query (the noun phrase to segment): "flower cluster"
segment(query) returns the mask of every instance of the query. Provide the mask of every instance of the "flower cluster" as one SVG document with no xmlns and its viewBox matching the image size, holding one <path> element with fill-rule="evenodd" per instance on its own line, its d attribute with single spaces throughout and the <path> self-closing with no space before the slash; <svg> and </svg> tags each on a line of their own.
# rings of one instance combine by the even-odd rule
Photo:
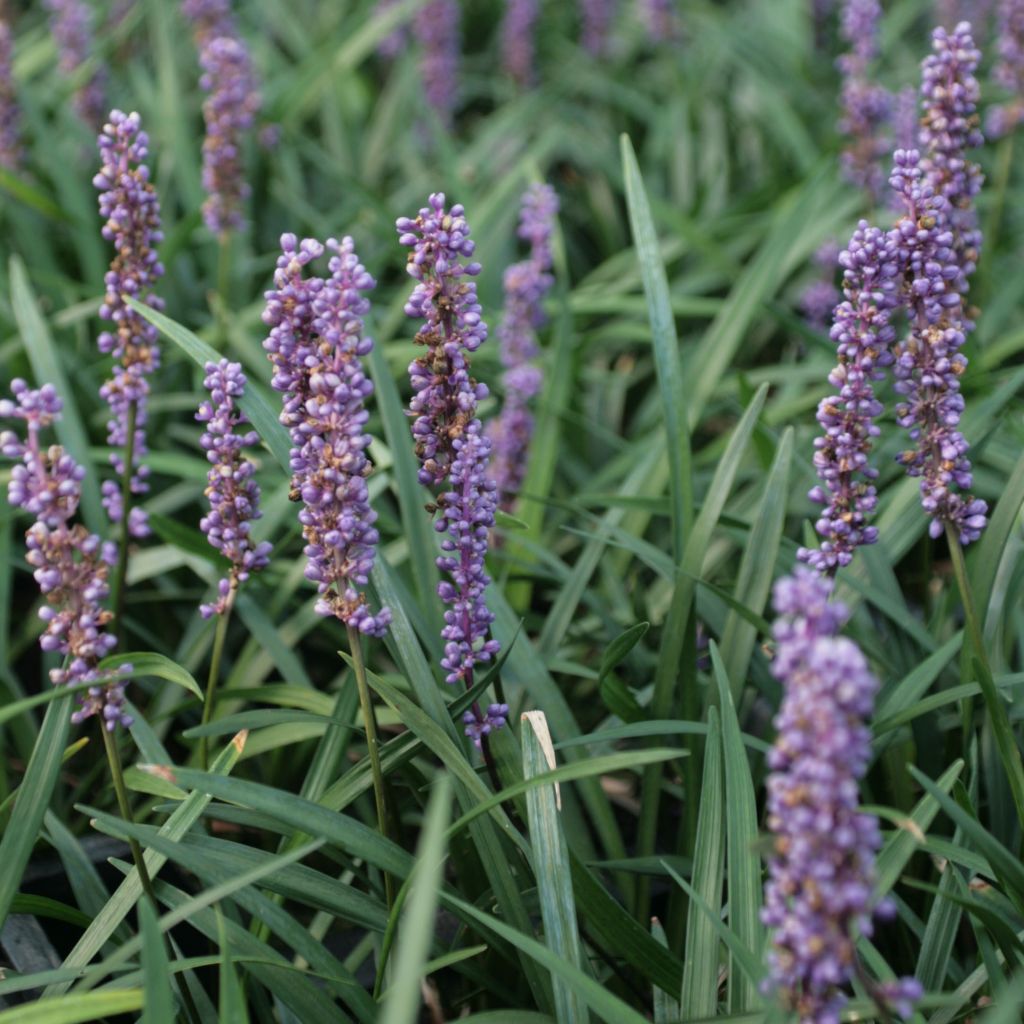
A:
<svg viewBox="0 0 1024 1024">
<path fill-rule="evenodd" d="M 813 260 L 813 264 L 818 273 L 818 277 L 808 284 L 802 292 L 799 299 L 799 307 L 808 325 L 816 330 L 824 330 L 830 322 L 833 310 L 841 298 L 834 282 L 835 271 L 840 253 L 839 245 L 833 241 L 828 241 L 818 248 Z"/>
<path fill-rule="evenodd" d="M 123 665 L 117 676 L 101 672 L 96 666 L 115 646 L 116 638 L 105 631 L 112 614 L 101 606 L 108 595 L 107 576 L 116 555 L 114 547 L 71 521 L 79 506 L 84 470 L 58 445 L 42 447 L 40 433 L 60 419 L 61 401 L 50 384 L 33 391 L 21 378 L 12 381 L 13 400 L 0 400 L 0 417 L 18 419 L 26 423 L 26 440 L 7 430 L 0 433 L 0 454 L 19 461 L 12 471 L 8 491 L 9 504 L 33 515 L 36 520 L 26 533 L 27 559 L 46 602 L 39 614 L 46 625 L 39 643 L 44 651 L 56 652 L 66 659 L 63 667 L 51 670 L 51 681 L 59 686 L 96 682 L 80 697 L 80 707 L 72 717 L 76 723 L 98 713 L 109 731 L 133 721 L 124 709 L 124 679 L 132 667 Z"/>
<path fill-rule="evenodd" d="M 877 502 L 874 482 L 878 471 L 869 464 L 869 453 L 879 429 L 874 422 L 883 409 L 873 392 L 873 382 L 883 377 L 883 367 L 893 364 L 892 345 L 896 336 L 891 320 L 899 301 L 899 266 L 893 240 L 888 234 L 861 221 L 839 261 L 843 269 L 843 301 L 836 306 L 830 335 L 837 346 L 837 365 L 828 380 L 839 392 L 820 401 L 817 416 L 825 434 L 815 440 L 814 466 L 823 485 L 813 488 L 808 497 L 825 507 L 815 526 L 823 541 L 819 549 L 800 549 L 798 557 L 824 573 L 849 563 L 857 545 L 874 543 L 878 531 L 866 523 Z"/>
<path fill-rule="evenodd" d="M 328 239 L 330 278 L 304 277 L 304 269 L 326 249 L 319 241 L 284 234 L 272 291 L 268 291 L 263 321 L 272 328 L 264 346 L 274 366 L 273 386 L 286 395 L 280 420 L 290 430 L 291 444 L 292 495 L 304 505 L 299 517 L 305 541 L 306 577 L 316 583 L 320 596 L 315 609 L 320 615 L 335 616 L 364 634 L 382 637 L 392 619 L 388 608 L 372 614 L 360 589 L 367 584 L 379 539 L 365 481 L 369 473 L 366 400 L 372 392 L 372 383 L 364 373 L 361 360 L 372 349 L 372 340 L 363 334 L 363 318 L 370 306 L 364 295 L 375 283 L 356 256 L 351 238 Z"/>
<path fill-rule="evenodd" d="M 420 48 L 420 73 L 425 97 L 445 127 L 451 127 L 457 100 L 461 43 L 460 23 L 461 13 L 458 0 L 429 0 L 417 11 L 413 24 L 413 31 Z"/>
<path fill-rule="evenodd" d="M 239 364 L 222 359 L 218 363 L 206 362 L 204 385 L 211 396 L 202 402 L 195 418 L 206 425 L 200 441 L 211 465 L 205 492 L 210 504 L 210 513 L 200 521 L 200 527 L 213 547 L 231 562 L 230 574 L 218 583 L 218 601 L 202 605 L 200 611 L 204 618 L 224 613 L 230 605 L 233 592 L 253 573 L 267 567 L 271 546 L 268 542 L 254 543 L 250 537 L 251 523 L 260 516 L 259 505 L 260 490 L 254 478 L 255 468 L 252 462 L 242 456 L 242 449 L 257 444 L 260 438 L 254 430 L 239 434 L 236 429 L 247 421 L 236 404 L 244 394 L 246 379 Z"/>
<path fill-rule="evenodd" d="M 488 433 L 494 448 L 493 477 L 497 484 L 502 507 L 508 509 L 521 486 L 526 468 L 526 455 L 534 424 L 529 404 L 541 387 L 541 371 L 529 362 L 538 354 L 535 329 L 543 323 L 542 299 L 553 284 L 551 238 L 558 209 L 558 197 L 550 185 L 534 185 L 523 197 L 519 236 L 530 243 L 530 254 L 528 258 L 509 267 L 504 274 L 505 309 L 498 333 L 501 360 L 506 369 L 503 378 L 505 402 L 500 416 L 489 425 Z"/>
<path fill-rule="evenodd" d="M 486 605 L 485 590 L 490 581 L 485 566 L 489 530 L 493 527 L 497 500 L 495 484 L 488 473 L 491 445 L 477 416 L 477 403 L 488 391 L 469 376 L 468 353 L 475 351 L 487 336 L 486 324 L 482 321 L 473 278 L 481 266 L 471 260 L 475 247 L 461 205 L 446 208 L 444 194 L 434 193 L 415 219 L 400 218 L 396 224 L 401 244 L 410 248 L 407 270 L 418 283 L 405 309 L 407 315 L 425 320 L 415 339 L 428 350 L 409 367 L 414 394 L 411 409 L 422 484 L 448 487 L 437 496 L 437 531 L 446 534 L 437 564 L 451 578 L 439 584 L 438 594 L 448 607 L 445 613 L 443 668 L 448 682 L 472 686 L 475 665 L 490 661 L 499 649 L 498 641 L 486 638 L 494 617 Z M 505 723 L 503 705 L 492 705 L 486 714 L 477 704 L 467 718 L 467 734 L 477 741 Z"/>
<path fill-rule="evenodd" d="M 506 0 L 506 7 L 501 28 L 501 49 L 503 70 L 522 88 L 530 85 L 534 76 L 535 44 L 534 39 L 535 26 L 539 13 L 538 0 Z"/>
<path fill-rule="evenodd" d="M 1024 0 L 1001 0 L 998 10 L 996 35 L 998 59 L 994 72 L 995 81 L 1010 94 L 1008 100 L 989 109 L 986 122 L 986 130 L 989 136 L 994 138 L 1007 134 L 1024 121 Z"/>
<path fill-rule="evenodd" d="M 602 56 L 607 52 L 609 40 L 609 31 L 615 14 L 616 0 L 580 0 L 581 36 L 582 45 L 587 52 L 596 57 Z"/>
<path fill-rule="evenodd" d="M 233 37 L 237 35 L 237 29 L 231 10 L 231 0 L 182 0 L 181 7 L 182 14 L 191 23 L 196 44 L 201 48 L 211 40 L 218 37 Z"/>
<path fill-rule="evenodd" d="M 92 58 L 96 51 L 89 5 L 81 0 L 44 0 L 46 8 L 51 12 L 50 26 L 58 49 L 58 65 L 62 74 L 69 78 L 77 76 L 81 67 Z M 97 63 L 90 76 L 73 94 L 73 107 L 80 118 L 92 129 L 102 124 L 106 110 L 105 103 L 106 76 L 102 65 Z"/>
<path fill-rule="evenodd" d="M 841 157 L 843 175 L 850 183 L 866 189 L 875 197 L 882 193 L 884 182 L 881 160 L 890 148 L 883 130 L 890 117 L 892 101 L 887 91 L 870 80 L 869 67 L 877 57 L 879 26 L 881 11 L 878 0 L 844 0 L 841 17 L 841 34 L 850 49 L 838 59 L 837 64 L 842 74 L 840 131 L 850 142 Z"/>
<path fill-rule="evenodd" d="M 776 655 L 771 670 L 784 686 L 784 699 L 775 721 L 777 737 L 768 762 L 771 771 L 767 780 L 767 826 L 774 836 L 762 920 L 773 932 L 769 983 L 805 1024 L 837 1024 L 845 997 L 842 991 L 853 975 L 857 938 L 872 935 L 873 917 L 881 909 L 874 904 L 874 862 L 881 840 L 877 819 L 858 810 L 858 785 L 869 763 L 871 734 L 866 722 L 872 712 L 877 683 L 856 643 L 836 635 L 847 612 L 840 603 L 829 603 L 832 582 L 803 569 L 777 582 L 774 589 Z M 906 978 L 898 986 L 876 993 L 902 1014 L 921 996 L 921 985 Z"/>
<path fill-rule="evenodd" d="M 160 310 L 164 303 L 152 290 L 164 271 L 155 248 L 162 239 L 159 200 L 145 163 L 148 151 L 148 136 L 141 130 L 139 115 L 113 110 L 98 139 L 102 167 L 92 182 L 99 191 L 99 212 L 105 220 L 102 237 L 114 245 L 115 255 L 105 279 L 106 292 L 98 315 L 113 324 L 112 330 L 102 332 L 97 340 L 100 351 L 115 358 L 113 377 L 104 384 L 100 393 L 112 410 L 108 424 L 108 443 L 115 449 L 109 458 L 119 478 L 126 473 L 124 455 L 132 431 L 131 493 L 146 493 L 147 468 L 138 464 L 147 451 L 145 440 L 146 408 L 150 387 L 148 379 L 161 364 L 157 330 L 126 304 L 127 295 Z M 119 522 L 125 513 L 120 485 L 111 479 L 103 483 L 103 502 L 112 521 Z M 128 523 L 131 536 L 142 537 L 149 533 L 145 515 L 139 507 L 130 509 Z"/>
<path fill-rule="evenodd" d="M 13 33 L 0 6 L 0 167 L 10 170 L 17 169 L 21 161 L 21 149 L 18 126 L 19 114 L 13 80 L 12 65 L 12 55 Z"/>
</svg>

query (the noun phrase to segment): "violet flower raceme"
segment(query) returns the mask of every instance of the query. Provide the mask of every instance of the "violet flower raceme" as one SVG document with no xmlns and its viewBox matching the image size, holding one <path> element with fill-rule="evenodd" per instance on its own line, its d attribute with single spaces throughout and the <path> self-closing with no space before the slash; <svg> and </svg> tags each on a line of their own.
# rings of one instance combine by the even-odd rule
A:
<svg viewBox="0 0 1024 1024">
<path fill-rule="evenodd" d="M 958 380 L 966 368 L 966 358 L 959 352 L 968 330 L 959 289 L 965 275 L 956 250 L 956 234 L 952 227 L 949 199 L 934 191 L 917 151 L 896 151 L 891 185 L 904 202 L 905 214 L 891 234 L 899 245 L 910 331 L 897 347 L 895 364 L 896 390 L 903 398 L 896 410 L 897 422 L 908 430 L 917 447 L 898 456 L 910 475 L 921 478 L 922 506 L 931 517 L 930 534 L 938 538 L 947 522 L 953 527 L 963 545 L 977 539 L 986 523 L 987 503 L 965 493 L 973 484 L 967 443 L 957 428 L 964 405 Z"/>
<path fill-rule="evenodd" d="M 477 416 L 477 403 L 488 391 L 470 377 L 468 356 L 487 338 L 487 328 L 480 315 L 473 279 L 481 267 L 471 260 L 475 247 L 461 205 L 445 206 L 445 195 L 435 192 L 415 219 L 401 217 L 396 224 L 401 244 L 410 248 L 406 270 L 418 282 L 405 308 L 407 315 L 425 320 L 415 339 L 428 350 L 409 367 L 414 395 L 410 409 L 414 418 L 412 431 L 421 468 L 419 478 L 426 486 L 447 486 L 436 499 L 437 531 L 446 534 L 437 564 L 451 578 L 440 583 L 437 593 L 446 605 L 442 665 L 448 682 L 472 686 L 475 667 L 492 659 L 501 645 L 487 637 L 493 616 L 486 603 L 485 590 L 490 581 L 485 566 L 489 531 L 493 526 L 497 501 L 496 486 L 488 473 L 491 445 Z M 466 717 L 466 734 L 479 744 L 486 735 L 505 724 L 506 706 L 493 704 L 486 713 L 476 704 Z"/>
<path fill-rule="evenodd" d="M 503 70 L 521 87 L 527 87 L 532 83 L 534 76 L 535 48 L 534 32 L 539 13 L 538 0 L 506 0 L 505 12 L 501 27 L 501 49 Z"/>
<path fill-rule="evenodd" d="M 197 45 L 200 49 L 213 39 L 221 36 L 232 37 L 237 36 L 237 27 L 231 11 L 231 0 L 181 0 L 181 13 L 192 25 L 194 37 Z"/>
<path fill-rule="evenodd" d="M 869 74 L 869 66 L 877 58 L 879 26 L 881 11 L 878 0 L 844 0 L 840 24 L 841 35 L 851 49 L 836 60 L 842 76 L 841 99 L 842 113 L 838 129 L 849 141 L 842 155 L 841 166 L 845 178 L 852 184 L 866 189 L 874 198 L 881 194 L 885 182 L 881 161 L 890 148 L 884 130 L 891 113 L 891 97 L 887 91 L 873 82 Z"/>
<path fill-rule="evenodd" d="M 146 410 L 150 387 L 148 379 L 161 365 L 157 330 L 124 302 L 127 295 L 160 311 L 164 303 L 152 290 L 164 271 L 154 247 L 162 241 L 159 200 L 146 164 L 148 138 L 140 126 L 139 114 L 113 110 L 98 140 L 102 164 L 92 183 L 100 190 L 99 209 L 105 220 L 101 235 L 114 246 L 115 256 L 105 277 L 106 292 L 98 315 L 114 325 L 112 330 L 101 333 L 97 342 L 101 352 L 115 357 L 113 375 L 99 391 L 111 409 L 107 441 L 115 449 L 109 458 L 119 478 L 126 473 L 124 454 L 128 445 L 130 424 L 134 423 L 131 474 L 131 494 L 146 493 L 148 469 L 140 464 L 147 450 L 145 439 Z M 124 515 L 122 492 L 118 482 L 107 480 L 102 484 L 103 502 L 112 521 L 119 522 Z M 131 536 L 145 537 L 149 531 L 144 512 L 136 506 L 130 510 L 128 523 Z"/>
<path fill-rule="evenodd" d="M 9 504 L 33 514 L 35 521 L 26 534 L 28 562 L 47 602 L 39 613 L 46 626 L 40 639 L 42 650 L 56 652 L 65 658 L 64 666 L 50 671 L 51 680 L 56 685 L 97 684 L 84 691 L 72 720 L 77 723 L 99 713 L 107 730 L 113 730 L 117 724 L 130 725 L 133 719 L 124 711 L 124 680 L 117 678 L 131 673 L 131 666 L 122 666 L 118 675 L 100 673 L 98 662 L 116 646 L 116 638 L 104 630 L 112 616 L 102 605 L 108 594 L 107 579 L 110 565 L 116 560 L 116 549 L 71 520 L 79 507 L 84 470 L 58 445 L 43 448 L 39 434 L 60 419 L 61 402 L 51 384 L 34 391 L 20 378 L 12 381 L 13 400 L 0 400 L 0 418 L 22 419 L 28 431 L 25 441 L 9 429 L 0 433 L 0 454 L 19 461 L 12 471 L 8 489 Z"/>
<path fill-rule="evenodd" d="M 840 300 L 840 294 L 834 282 L 840 251 L 838 244 L 834 241 L 827 241 L 821 245 L 816 252 L 812 262 L 819 276 L 805 287 L 799 298 L 799 308 L 809 326 L 816 330 L 824 330 L 830 323 L 833 310 Z"/>
<path fill-rule="evenodd" d="M 506 369 L 503 378 L 505 401 L 500 415 L 487 426 L 494 450 L 493 479 L 497 482 L 500 506 L 508 511 L 521 486 L 525 474 L 527 450 L 533 430 L 533 417 L 528 405 L 540 389 L 542 377 L 539 369 L 529 363 L 538 353 L 536 330 L 543 322 L 542 300 L 553 283 L 551 240 L 558 204 L 557 194 L 550 185 L 534 185 L 523 197 L 518 235 L 531 245 L 529 258 L 509 267 L 504 275 L 505 307 L 498 333 L 501 360 Z"/>
<path fill-rule="evenodd" d="M 22 152 L 19 134 L 19 113 L 13 79 L 12 58 L 13 32 L 0 6 L 0 166 L 8 170 L 16 170 L 21 164 Z"/>
<path fill-rule="evenodd" d="M 617 0 L 579 0 L 579 6 L 581 22 L 581 41 L 584 49 L 593 56 L 604 56 L 608 50 L 610 28 L 616 13 Z"/>
<path fill-rule="evenodd" d="M 413 33 L 420 47 L 420 72 L 425 98 L 446 128 L 451 128 L 457 101 L 461 39 L 460 25 L 461 13 L 458 0 L 430 0 L 417 10 L 413 23 Z"/>
<path fill-rule="evenodd" d="M 97 51 L 93 35 L 91 11 L 88 4 L 80 0 L 44 0 L 45 7 L 51 12 L 50 25 L 57 46 L 59 71 L 66 77 L 77 76 L 80 67 L 90 60 Z M 105 100 L 106 75 L 102 64 L 97 64 L 88 79 L 76 89 L 72 102 L 75 112 L 92 130 L 102 125 L 106 111 Z"/>
<path fill-rule="evenodd" d="M 918 100 L 916 90 L 909 86 L 897 92 L 894 102 L 892 120 L 895 145 L 899 149 L 910 149 L 916 146 L 917 136 L 919 129 Z"/>
<path fill-rule="evenodd" d="M 870 760 L 871 733 L 867 725 L 878 684 L 857 644 L 836 635 L 847 612 L 840 603 L 829 603 L 832 582 L 800 568 L 794 576 L 777 580 L 774 589 L 776 655 L 771 670 L 784 686 L 783 702 L 775 721 L 778 736 L 768 760 L 767 825 L 773 836 L 762 920 L 772 931 L 768 984 L 804 1024 L 837 1024 L 846 998 L 842 990 L 854 974 L 857 938 L 872 935 L 874 916 L 889 909 L 875 901 L 875 856 L 882 842 L 877 818 L 859 811 L 858 786 Z M 921 986 L 911 977 L 891 986 L 876 986 L 872 995 L 903 1015 L 922 994 Z"/>
<path fill-rule="evenodd" d="M 1000 0 L 997 14 L 996 47 L 998 59 L 993 76 L 998 85 L 1009 93 L 1008 100 L 989 109 L 986 120 L 986 132 L 990 138 L 996 138 L 1010 132 L 1024 121 L 1024 0 Z"/>
<path fill-rule="evenodd" d="M 372 349 L 372 340 L 363 334 L 363 318 L 370 306 L 363 293 L 375 286 L 372 278 L 359 261 L 350 238 L 328 240 L 330 278 L 303 277 L 305 267 L 324 252 L 324 246 L 311 238 L 298 242 L 294 235 L 284 235 L 272 291 L 266 292 L 267 306 L 262 318 L 272 329 L 264 346 L 274 366 L 273 386 L 286 395 L 280 420 L 289 430 L 292 441 L 291 460 L 293 495 L 304 504 L 299 516 L 306 544 L 307 578 L 316 583 L 320 595 L 315 608 L 320 615 L 334 616 L 368 636 L 383 636 L 392 618 L 389 608 L 372 614 L 360 589 L 367 584 L 379 539 L 365 481 L 371 469 L 366 453 L 371 439 L 364 429 L 368 416 L 364 403 L 373 390 L 360 361 Z"/>
<path fill-rule="evenodd" d="M 213 547 L 231 562 L 230 574 L 218 583 L 218 601 L 202 605 L 199 610 L 204 618 L 224 613 L 230 605 L 233 592 L 255 572 L 262 570 L 268 564 L 271 546 L 268 542 L 254 543 L 250 536 L 251 522 L 260 517 L 259 504 L 260 490 L 254 478 L 255 468 L 252 462 L 242 456 L 242 449 L 259 443 L 259 435 L 254 431 L 239 433 L 238 428 L 248 421 L 237 407 L 237 402 L 244 394 L 246 379 L 239 364 L 222 359 L 218 363 L 206 362 L 204 384 L 211 396 L 199 406 L 196 419 L 206 425 L 200 442 L 211 464 L 205 493 L 210 503 L 210 513 L 200 521 L 200 527 Z"/>
<path fill-rule="evenodd" d="M 874 422 L 883 409 L 874 394 L 873 382 L 883 377 L 883 368 L 893 363 L 892 346 L 897 335 L 891 320 L 900 298 L 900 267 L 895 239 L 890 235 L 861 221 L 839 261 L 843 269 L 843 301 L 836 306 L 830 335 L 837 346 L 837 365 L 828 380 L 839 392 L 821 401 L 816 415 L 825 433 L 815 441 L 814 465 L 821 482 L 808 496 L 825 507 L 814 527 L 823 540 L 819 549 L 800 548 L 797 557 L 822 573 L 834 573 L 837 568 L 849 564 L 857 546 L 874 543 L 878 531 L 867 522 L 878 501 L 874 484 L 878 472 L 868 461 L 873 441 L 879 431 Z"/>
</svg>

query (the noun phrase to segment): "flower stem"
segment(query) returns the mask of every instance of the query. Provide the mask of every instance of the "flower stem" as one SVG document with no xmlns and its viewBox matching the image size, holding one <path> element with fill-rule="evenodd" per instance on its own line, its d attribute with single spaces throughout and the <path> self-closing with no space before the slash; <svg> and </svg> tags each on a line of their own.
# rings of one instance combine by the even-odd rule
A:
<svg viewBox="0 0 1024 1024">
<path fill-rule="evenodd" d="M 376 720 L 366 676 L 366 672 L 359 633 L 354 627 L 347 626 L 348 638 L 358 690 L 365 731 L 373 781 L 374 792 L 378 823 L 382 836 L 390 838 L 390 832 L 383 773 L 381 765 Z M 387 905 L 390 911 L 395 899 L 394 882 L 390 875 L 385 871 L 384 880 Z"/>
<path fill-rule="evenodd" d="M 233 578 L 223 612 L 218 617 L 215 634 L 203 709 L 201 724 L 205 726 L 211 721 L 215 705 L 216 691 L 225 640 L 237 588 L 236 582 Z M 200 739 L 200 761 L 203 771 L 207 771 L 209 766 L 209 736 L 203 735 Z"/>
<path fill-rule="evenodd" d="M 1024 764 L 1010 723 L 1005 704 L 995 684 L 985 647 L 982 626 L 974 601 L 967 573 L 963 550 L 955 528 L 947 522 L 946 534 L 954 571 L 962 601 L 979 683 L 997 748 L 1005 770 L 1020 824 L 1024 827 Z"/>
<path fill-rule="evenodd" d="M 137 403 L 133 401 L 128 405 L 126 438 L 123 459 L 123 470 L 121 484 L 121 514 L 117 564 L 111 587 L 115 629 L 118 642 L 118 648 L 123 649 L 126 633 L 123 621 L 124 601 L 128 558 L 129 532 L 129 516 L 132 493 L 131 487 L 135 449 L 135 440 L 137 416 Z"/>
<path fill-rule="evenodd" d="M 124 779 L 120 756 L 112 731 L 108 730 L 101 716 L 99 724 L 104 744 L 117 801 L 122 818 L 128 824 L 134 823 Z M 153 888 L 141 847 L 136 839 L 129 837 L 128 842 L 134 863 L 138 872 L 142 888 L 153 904 L 154 908 L 158 907 Z"/>
</svg>

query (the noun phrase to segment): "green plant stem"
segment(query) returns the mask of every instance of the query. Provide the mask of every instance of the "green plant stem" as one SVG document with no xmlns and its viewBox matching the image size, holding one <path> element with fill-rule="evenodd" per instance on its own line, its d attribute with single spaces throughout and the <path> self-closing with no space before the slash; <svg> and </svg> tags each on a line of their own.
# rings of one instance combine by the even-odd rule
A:
<svg viewBox="0 0 1024 1024">
<path fill-rule="evenodd" d="M 201 724 L 205 726 L 211 721 L 215 704 L 216 690 L 226 635 L 237 589 L 237 582 L 233 577 L 224 610 L 218 617 L 214 639 Z M 200 762 L 203 770 L 207 772 L 209 765 L 209 736 L 203 735 L 200 739 Z"/>
<path fill-rule="evenodd" d="M 384 777 L 381 764 L 376 720 L 365 670 L 359 633 L 354 627 L 347 626 L 349 644 L 356 678 L 370 761 L 378 823 L 382 835 L 391 839 L 385 791 Z M 384 872 L 384 880 L 387 906 L 390 910 L 395 900 L 394 882 L 389 873 Z"/>
<path fill-rule="evenodd" d="M 128 405 L 126 439 L 123 456 L 124 466 L 121 482 L 121 515 L 118 550 L 118 559 L 111 588 L 114 623 L 119 649 L 123 649 L 125 638 L 123 616 L 128 558 L 129 532 L 129 517 L 132 493 L 131 488 L 135 450 L 135 438 L 137 418 L 137 404 L 133 401 Z"/>
<path fill-rule="evenodd" d="M 121 815 L 125 823 L 134 824 L 123 773 L 119 751 L 112 731 L 108 730 L 100 715 L 99 725 L 104 744 L 115 794 Z M 151 901 L 155 910 L 159 908 L 140 844 L 136 839 L 129 837 L 128 843 L 144 892 Z"/>
<path fill-rule="evenodd" d="M 995 684 L 984 643 L 982 627 L 973 598 L 962 547 L 955 528 L 947 522 L 946 534 L 954 572 L 960 592 L 970 640 L 972 646 L 982 694 L 996 743 L 1007 777 L 1020 824 L 1024 828 L 1024 765 L 1004 703 Z"/>
<path fill-rule="evenodd" d="M 228 339 L 228 316 L 230 308 L 231 278 L 231 235 L 226 232 L 218 236 L 217 285 L 217 300 L 215 313 L 218 325 L 218 331 L 219 341 L 218 348 L 222 349 L 226 347 Z"/>
</svg>

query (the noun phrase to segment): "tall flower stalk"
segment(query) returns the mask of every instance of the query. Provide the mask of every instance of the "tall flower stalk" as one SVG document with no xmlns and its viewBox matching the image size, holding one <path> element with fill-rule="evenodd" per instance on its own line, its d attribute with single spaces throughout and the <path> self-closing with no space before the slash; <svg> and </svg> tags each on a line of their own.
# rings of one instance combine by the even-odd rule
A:
<svg viewBox="0 0 1024 1024">
<path fill-rule="evenodd" d="M 1024 0 L 1000 0 L 997 12 L 996 47 L 998 58 L 993 75 L 997 84 L 1009 94 L 1006 101 L 989 109 L 986 121 L 986 131 L 990 138 L 995 138 L 1009 133 L 1024 121 Z"/>
<path fill-rule="evenodd" d="M 875 897 L 875 856 L 882 842 L 877 818 L 859 811 L 859 783 L 866 773 L 871 751 L 870 717 L 878 684 L 857 644 L 837 635 L 847 611 L 842 604 L 830 601 L 832 582 L 804 569 L 774 584 L 776 652 L 771 671 L 784 684 L 784 699 L 775 721 L 777 737 L 769 759 L 767 824 L 773 838 L 762 920 L 772 931 L 769 985 L 804 1024 L 838 1024 L 846 999 L 843 989 L 857 973 L 856 941 L 872 934 L 874 916 L 892 911 Z M 914 978 L 885 985 L 870 984 L 871 995 L 887 1009 L 908 1018 L 923 989 Z"/>
<path fill-rule="evenodd" d="M 503 70 L 521 87 L 525 88 L 532 84 L 535 72 L 535 35 L 536 23 L 540 12 L 538 0 L 507 0 L 501 27 L 501 50 Z"/>
<path fill-rule="evenodd" d="M 51 14 L 50 23 L 52 33 L 57 46 L 59 71 L 67 78 L 81 78 L 81 69 L 97 52 L 92 23 L 92 15 L 89 5 L 81 0 L 43 0 Z M 75 88 L 72 99 L 73 109 L 88 127 L 95 130 L 103 124 L 106 108 L 106 74 L 102 64 L 97 63 L 88 78 Z"/>
<path fill-rule="evenodd" d="M 220 363 L 206 362 L 204 384 L 210 395 L 200 406 L 195 418 L 206 426 L 200 442 L 211 464 L 206 492 L 211 511 L 200 521 L 200 527 L 213 547 L 229 560 L 231 566 L 227 576 L 219 581 L 217 601 L 200 606 L 203 618 L 218 617 L 203 714 L 204 726 L 211 718 L 215 707 L 216 687 L 225 636 L 238 589 L 253 573 L 261 571 L 268 564 L 271 545 L 267 542 L 254 543 L 250 535 L 252 522 L 259 518 L 259 488 L 254 478 L 255 466 L 242 453 L 243 448 L 258 444 L 259 437 L 255 431 L 239 432 L 246 419 L 236 405 L 244 393 L 246 380 L 239 364 L 221 358 Z M 200 746 L 200 756 L 204 771 L 208 762 L 208 739 L 203 735 Z"/>
<path fill-rule="evenodd" d="M 488 337 L 473 281 L 481 266 L 471 259 L 475 249 L 461 204 L 446 208 L 444 193 L 433 193 L 414 219 L 402 217 L 397 222 L 400 244 L 409 248 L 407 271 L 418 283 L 405 307 L 406 315 L 424 321 L 414 340 L 427 350 L 411 364 L 413 433 L 421 483 L 438 491 L 432 508 L 437 514 L 435 529 L 445 535 L 437 565 L 448 577 L 439 584 L 438 595 L 447 607 L 442 635 L 445 645 L 441 663 L 449 683 L 473 687 L 476 666 L 491 661 L 501 645 L 487 636 L 494 616 L 487 606 L 485 592 L 490 580 L 485 567 L 489 531 L 493 526 L 497 501 L 496 486 L 489 473 L 491 444 L 477 415 L 477 402 L 487 396 L 487 387 L 471 378 L 469 357 Z M 485 711 L 477 701 L 465 715 L 466 734 L 479 746 L 491 732 L 504 726 L 509 708 L 503 703 L 491 703 Z"/>
<path fill-rule="evenodd" d="M 92 182 L 99 191 L 99 212 L 105 220 L 101 235 L 114 246 L 115 255 L 105 279 L 106 292 L 98 315 L 113 325 L 97 339 L 100 352 L 114 357 L 113 375 L 99 391 L 110 407 L 107 440 L 114 450 L 109 459 L 119 479 L 102 482 L 103 503 L 111 520 L 120 526 L 119 562 L 114 581 L 115 613 L 119 630 L 129 538 L 144 538 L 150 533 L 144 510 L 132 504 L 132 497 L 148 492 L 148 469 L 140 462 L 147 452 L 145 430 L 151 376 L 161 365 L 157 330 L 127 305 L 125 298 L 130 296 L 160 311 L 164 305 L 153 289 L 164 272 L 155 248 L 162 240 L 159 200 L 145 161 L 148 153 L 148 139 L 140 124 L 139 114 L 113 110 L 98 140 L 102 166 Z"/>
<path fill-rule="evenodd" d="M 617 0 L 578 0 L 579 14 L 581 22 L 581 42 L 584 49 L 593 56 L 604 56 L 608 50 L 611 26 L 616 14 Z"/>
<path fill-rule="evenodd" d="M 445 127 L 452 128 L 458 96 L 459 70 L 461 51 L 461 12 L 458 0 L 428 0 L 416 13 L 413 23 L 413 34 L 420 47 L 420 72 L 425 98 Z"/>
<path fill-rule="evenodd" d="M 364 404 L 374 389 L 361 364 L 374 343 L 363 331 L 369 303 L 364 294 L 376 284 L 357 257 L 351 237 L 322 243 L 286 234 L 262 319 L 272 329 L 264 345 L 274 368 L 273 387 L 285 395 L 280 420 L 288 428 L 291 439 L 292 496 L 303 504 L 299 517 L 305 542 L 306 577 L 317 585 L 316 611 L 346 624 L 365 726 L 380 829 L 386 836 L 390 831 L 376 723 L 362 656 L 361 636 L 383 637 L 392 619 L 388 607 L 372 613 L 363 592 L 373 567 L 379 537 L 365 482 L 372 468 L 366 454 L 371 439 L 365 430 L 368 414 Z M 330 250 L 329 277 L 306 276 L 309 264 Z M 384 876 L 389 905 L 393 900 L 392 880 Z"/>
<path fill-rule="evenodd" d="M 487 432 L 494 449 L 493 477 L 497 483 L 500 506 L 509 511 L 523 483 L 534 422 L 530 404 L 542 385 L 541 371 L 532 362 L 539 353 L 535 331 L 544 323 L 543 298 L 553 285 L 551 241 L 558 204 L 557 194 L 550 185 L 534 185 L 523 197 L 518 235 L 530 244 L 530 257 L 509 267 L 504 274 L 505 305 L 498 333 L 501 360 L 505 370 L 503 381 L 505 399 L 501 414 L 489 424 Z"/>
</svg>

